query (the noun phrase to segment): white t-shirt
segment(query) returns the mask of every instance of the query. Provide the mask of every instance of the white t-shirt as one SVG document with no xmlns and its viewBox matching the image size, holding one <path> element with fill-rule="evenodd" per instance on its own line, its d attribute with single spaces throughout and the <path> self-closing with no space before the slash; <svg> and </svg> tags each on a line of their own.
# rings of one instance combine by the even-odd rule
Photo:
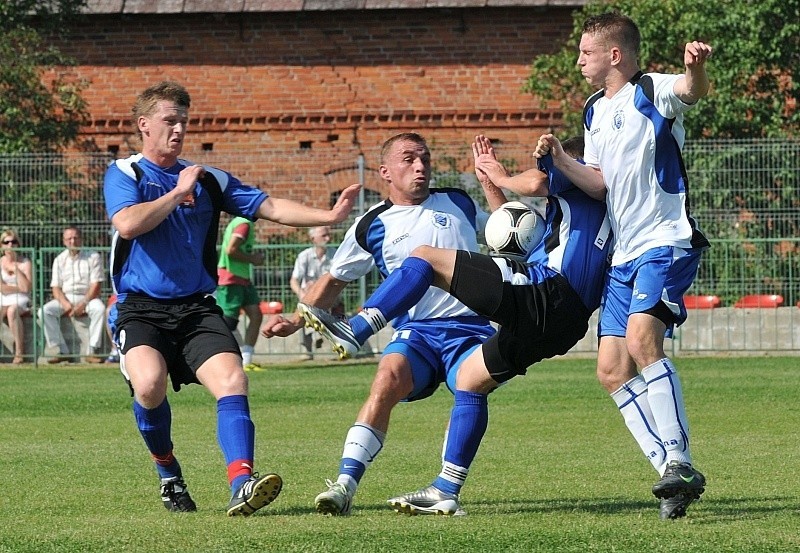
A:
<svg viewBox="0 0 800 553">
<path fill-rule="evenodd" d="M 325 252 L 322 258 L 318 257 L 316 252 L 317 246 L 312 246 L 300 252 L 295 262 L 293 269 L 292 276 L 299 284 L 301 291 L 305 291 L 308 287 L 319 279 L 324 274 L 329 271 L 335 248 L 325 246 Z"/>
<path fill-rule="evenodd" d="M 611 98 L 606 98 L 601 90 L 587 101 L 584 161 L 587 165 L 601 170 L 607 190 L 607 204 L 615 241 L 612 265 L 618 265 L 641 256 L 646 250 L 666 245 L 688 248 L 707 244 L 686 210 L 687 182 L 681 152 L 684 141 L 683 113 L 692 107 L 680 100 L 673 90 L 674 84 L 682 76 L 651 73 L 643 76 L 636 84 L 628 83 Z M 649 87 L 648 78 L 652 84 L 652 102 L 645 90 Z"/>
<path fill-rule="evenodd" d="M 72 256 L 69 250 L 64 250 L 54 259 L 50 287 L 60 287 L 68 299 L 77 296 L 84 296 L 88 291 L 90 284 L 103 281 L 105 277 L 102 258 L 98 252 L 87 250 L 80 250 L 76 256 Z"/>
</svg>

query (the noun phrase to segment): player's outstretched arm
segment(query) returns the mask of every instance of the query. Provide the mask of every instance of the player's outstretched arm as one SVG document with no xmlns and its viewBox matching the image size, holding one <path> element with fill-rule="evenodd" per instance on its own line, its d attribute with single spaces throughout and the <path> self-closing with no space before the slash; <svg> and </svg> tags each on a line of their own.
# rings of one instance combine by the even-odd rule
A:
<svg viewBox="0 0 800 553">
<path fill-rule="evenodd" d="M 258 217 L 289 226 L 299 227 L 322 226 L 332 225 L 345 220 L 353 208 L 361 186 L 360 184 L 353 184 L 342 191 L 335 205 L 329 210 L 315 208 L 289 199 L 269 197 L 262 202 L 257 213 Z"/>
<path fill-rule="evenodd" d="M 604 200 L 606 195 L 606 189 L 602 174 L 599 170 L 582 164 L 565 152 L 559 140 L 553 134 L 545 134 L 539 138 L 536 149 L 533 155 L 537 158 L 541 158 L 549 154 L 552 155 L 554 165 L 576 186 L 586 192 L 589 196 L 598 200 Z"/>
<path fill-rule="evenodd" d="M 493 212 L 503 204 L 507 202 L 507 198 L 497 183 L 497 179 L 507 176 L 505 169 L 496 158 L 491 142 L 483 135 L 477 135 L 472 146 L 476 177 L 481 185 L 490 208 Z M 481 166 L 481 160 L 483 160 L 483 166 Z"/>
<path fill-rule="evenodd" d="M 482 173 L 492 181 L 497 187 L 514 192 L 520 195 L 533 197 L 540 196 L 547 196 L 549 191 L 547 175 L 538 169 L 530 169 L 513 176 L 509 175 L 502 163 L 498 160 L 490 141 L 484 135 L 478 135 L 473 144 L 473 150 L 476 172 L 480 181 Z"/>
</svg>

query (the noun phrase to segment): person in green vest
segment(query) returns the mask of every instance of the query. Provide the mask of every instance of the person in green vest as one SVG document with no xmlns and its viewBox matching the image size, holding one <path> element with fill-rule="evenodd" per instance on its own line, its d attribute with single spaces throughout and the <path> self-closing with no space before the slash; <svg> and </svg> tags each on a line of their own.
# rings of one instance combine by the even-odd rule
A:
<svg viewBox="0 0 800 553">
<path fill-rule="evenodd" d="M 245 370 L 257 370 L 261 367 L 252 361 L 254 349 L 257 340 L 262 319 L 260 308 L 260 299 L 256 289 L 251 280 L 251 266 L 263 264 L 265 258 L 264 252 L 254 251 L 255 239 L 255 223 L 243 217 L 235 217 L 227 226 L 223 236 L 218 266 L 218 285 L 216 293 L 217 303 L 222 310 L 229 328 L 234 331 L 238 326 L 240 310 L 244 311 L 247 318 L 247 323 L 242 343 L 240 347 Z"/>
</svg>

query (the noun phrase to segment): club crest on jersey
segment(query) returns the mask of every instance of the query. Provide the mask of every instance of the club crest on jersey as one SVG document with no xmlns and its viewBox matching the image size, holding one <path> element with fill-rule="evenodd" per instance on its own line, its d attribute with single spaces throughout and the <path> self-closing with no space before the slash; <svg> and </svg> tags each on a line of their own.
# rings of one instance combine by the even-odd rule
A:
<svg viewBox="0 0 800 553">
<path fill-rule="evenodd" d="M 448 214 L 440 212 L 432 212 L 432 221 L 435 227 L 443 229 L 446 229 L 450 227 L 450 217 Z"/>
<path fill-rule="evenodd" d="M 623 111 L 619 110 L 619 111 L 615 112 L 613 116 L 613 123 L 612 123 L 614 130 L 618 131 L 622 129 L 624 125 L 624 115 Z"/>
</svg>

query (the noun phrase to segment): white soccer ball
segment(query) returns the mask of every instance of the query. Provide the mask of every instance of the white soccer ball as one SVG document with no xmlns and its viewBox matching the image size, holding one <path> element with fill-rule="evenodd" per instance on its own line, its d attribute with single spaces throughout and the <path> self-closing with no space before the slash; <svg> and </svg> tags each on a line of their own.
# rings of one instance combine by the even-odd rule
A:
<svg viewBox="0 0 800 553">
<path fill-rule="evenodd" d="M 545 222 L 541 216 L 521 202 L 514 201 L 505 203 L 492 213 L 487 222 L 485 230 L 485 239 L 491 255 L 525 259 L 538 243 L 542 240 L 545 230 Z"/>
</svg>

